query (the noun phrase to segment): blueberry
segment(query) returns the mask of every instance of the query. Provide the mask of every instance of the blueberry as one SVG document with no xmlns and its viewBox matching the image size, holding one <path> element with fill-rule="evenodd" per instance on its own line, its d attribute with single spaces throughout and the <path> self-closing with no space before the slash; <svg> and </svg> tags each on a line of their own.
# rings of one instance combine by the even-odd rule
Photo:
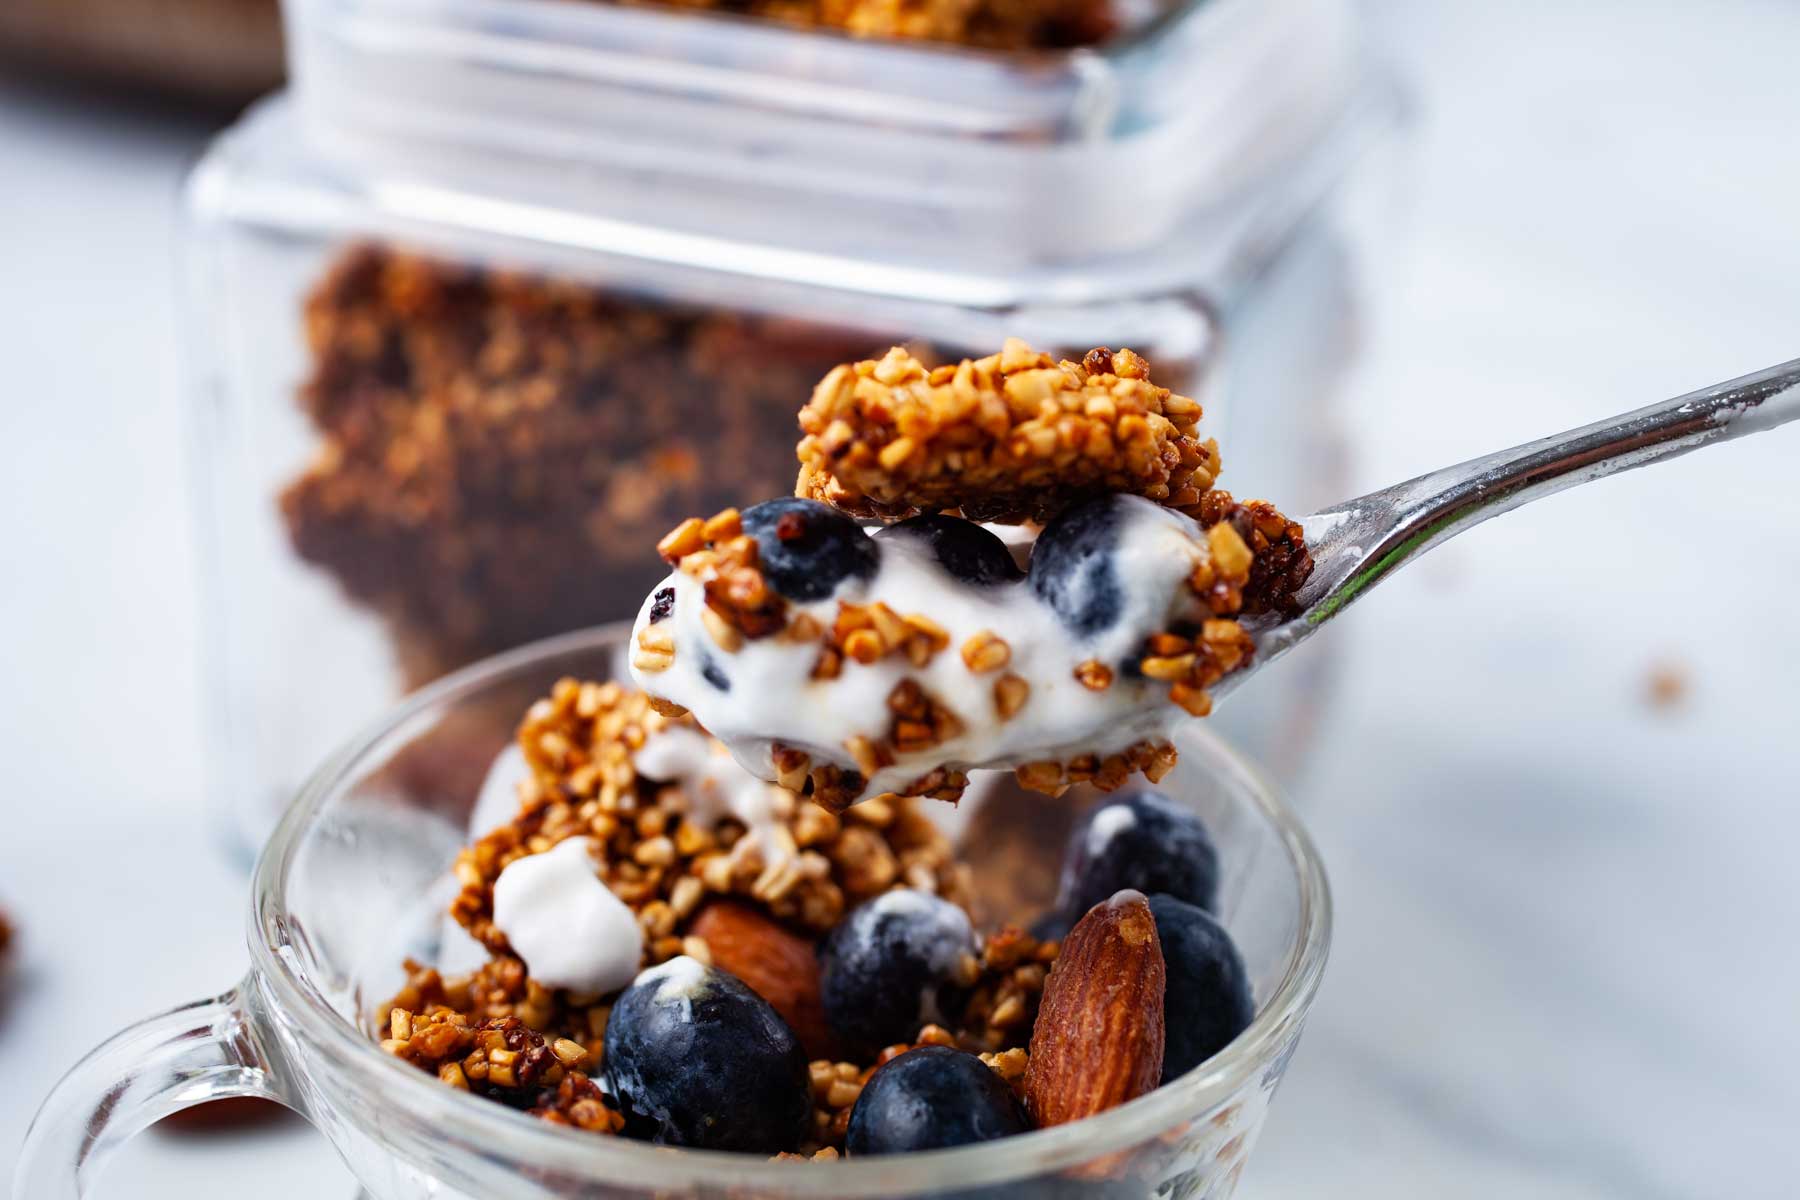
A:
<svg viewBox="0 0 1800 1200">
<path fill-rule="evenodd" d="M 821 955 L 821 993 L 826 1018 L 834 1033 L 854 1049 L 872 1052 L 884 1046 L 911 1040 L 925 1023 L 949 1023 L 962 1005 L 967 960 L 979 947 L 967 914 L 954 904 L 922 891 L 898 888 L 857 907 L 836 926 L 823 945 Z"/>
<path fill-rule="evenodd" d="M 931 551 L 942 568 L 958 581 L 982 587 L 1019 581 L 1023 576 L 1006 545 L 998 537 L 974 522 L 940 514 L 928 514 L 911 518 L 878 531 L 876 538 L 902 537 L 914 540 Z"/>
<path fill-rule="evenodd" d="M 652 603 L 648 616 L 648 623 L 653 624 L 658 623 L 668 618 L 673 610 L 675 598 L 675 590 L 671 587 L 665 587 L 660 589 L 654 594 Z"/>
<path fill-rule="evenodd" d="M 741 513 L 742 529 L 757 542 L 762 573 L 773 591 L 792 601 L 807 602 L 828 598 L 846 578 L 868 579 L 877 570 L 879 549 L 856 522 L 826 505 L 812 500 L 790 497 L 763 502 Z"/>
<path fill-rule="evenodd" d="M 701 657 L 701 674 L 703 679 L 720 692 L 729 693 L 731 689 L 730 680 L 713 657 L 702 652 Z"/>
<path fill-rule="evenodd" d="M 1053 610 L 1065 626 L 1077 636 L 1092 636 L 1104 632 L 1118 621 L 1123 610 L 1124 590 L 1118 574 L 1115 552 L 1133 497 L 1107 496 L 1075 505 L 1056 517 L 1040 534 L 1033 547 L 1027 578 L 1035 595 Z"/>
<path fill-rule="evenodd" d="M 1027 932 L 1040 941 L 1060 941 L 1065 938 L 1074 925 L 1076 917 L 1058 908 L 1054 908 L 1039 915 L 1028 927 Z"/>
<path fill-rule="evenodd" d="M 1250 982 L 1240 954 L 1225 929 L 1207 911 L 1167 895 L 1153 895 L 1149 900 L 1166 964 L 1166 1035 L 1162 1078 L 1165 1083 L 1197 1067 L 1228 1044 L 1251 1023 L 1255 1011 Z"/>
<path fill-rule="evenodd" d="M 1030 1131 L 1030 1120 L 1009 1086 L 975 1055 L 947 1047 L 930 1045 L 907 1051 L 877 1069 L 864 1086 L 849 1118 L 846 1146 L 851 1157 L 941 1149 L 996 1139 Z"/>
<path fill-rule="evenodd" d="M 1112 798 L 1091 811 L 1072 833 L 1064 859 L 1057 909 L 1075 920 L 1120 889 L 1131 888 L 1147 894 L 1164 893 L 1210 911 L 1214 906 L 1219 874 L 1218 855 L 1211 838 L 1197 815 L 1158 791 L 1146 790 Z"/>
<path fill-rule="evenodd" d="M 615 1002 L 605 1030 L 603 1064 L 607 1090 L 627 1116 L 627 1132 L 666 1145 L 770 1154 L 794 1150 L 810 1127 L 812 1105 L 806 1057 L 791 1029 L 767 1002 L 734 976 L 682 956 L 643 973 Z"/>
</svg>

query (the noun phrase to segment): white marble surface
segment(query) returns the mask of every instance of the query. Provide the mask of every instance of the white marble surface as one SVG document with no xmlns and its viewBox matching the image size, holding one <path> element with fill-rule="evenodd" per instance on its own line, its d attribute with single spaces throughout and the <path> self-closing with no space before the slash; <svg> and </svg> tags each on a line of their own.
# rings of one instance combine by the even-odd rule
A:
<svg viewBox="0 0 1800 1200">
<path fill-rule="evenodd" d="M 1771 1197 L 1791 1195 L 1800 1161 L 1800 984 L 1793 678 L 1800 634 L 1782 618 L 1800 574 L 1797 429 L 1574 492 L 1475 532 L 1394 581 L 1339 629 L 1354 673 L 1299 794 L 1332 867 L 1340 916 L 1332 972 L 1244 1190 L 1247 1197 Z M 37 1095 L 89 1042 L 134 1016 L 228 984 L 241 964 L 241 877 L 214 851 L 202 821 L 189 543 L 169 308 L 174 181 L 204 134 L 198 123 L 139 120 L 0 87 L 0 348 L 15 365 L 0 402 L 0 540 L 11 561 L 0 591 L 0 745 L 10 766 L 0 896 L 24 925 L 24 961 L 0 1025 L 0 1171 L 7 1171 Z M 1767 0 L 1680 5 L 1387 2 L 1380 11 L 1422 102 L 1410 211 L 1412 264 L 1393 292 L 1354 416 L 1366 435 L 1354 478 L 1368 486 L 1800 354 L 1800 91 L 1800 7 Z M 347 1178 L 317 1137 L 293 1127 L 236 1142 L 140 1138 L 100 1190 L 108 1198 L 255 1193 L 264 1200 L 348 1194 Z M 1678 663 L 1693 683 L 1685 705 L 1662 712 L 1644 702 L 1656 662 Z"/>
</svg>

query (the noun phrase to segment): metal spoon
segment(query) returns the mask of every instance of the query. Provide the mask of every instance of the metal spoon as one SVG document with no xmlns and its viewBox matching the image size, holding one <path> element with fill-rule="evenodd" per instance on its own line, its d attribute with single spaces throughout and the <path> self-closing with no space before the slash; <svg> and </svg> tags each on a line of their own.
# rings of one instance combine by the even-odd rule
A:
<svg viewBox="0 0 1800 1200">
<path fill-rule="evenodd" d="M 1299 614 L 1253 631 L 1257 646 L 1255 666 L 1227 677 L 1212 689 L 1216 698 L 1309 637 L 1396 570 L 1459 533 L 1517 507 L 1574 486 L 1800 419 L 1800 358 L 1609 419 L 1450 467 L 1353 499 L 1300 519 L 1315 563 L 1314 572 L 1297 596 Z"/>
</svg>

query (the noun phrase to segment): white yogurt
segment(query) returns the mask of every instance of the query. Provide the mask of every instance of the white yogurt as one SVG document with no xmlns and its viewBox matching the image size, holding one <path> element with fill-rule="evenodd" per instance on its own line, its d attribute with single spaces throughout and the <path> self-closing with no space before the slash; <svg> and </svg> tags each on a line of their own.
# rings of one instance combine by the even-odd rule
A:
<svg viewBox="0 0 1800 1200">
<path fill-rule="evenodd" d="M 493 884 L 493 922 L 525 963 L 532 978 L 547 987 L 568 989 L 583 994 L 603 995 L 626 987 L 636 975 L 643 955 L 643 934 L 634 914 L 598 877 L 593 838 L 570 838 L 547 851 L 517 859 L 504 868 Z"/>
<path fill-rule="evenodd" d="M 683 955 L 646 969 L 635 978 L 634 986 L 655 986 L 655 1003 L 660 1006 L 680 1004 L 684 1011 L 691 1012 L 693 1003 L 703 997 L 710 985 L 709 970 L 696 959 Z"/>
<path fill-rule="evenodd" d="M 1085 837 L 1085 849 L 1089 858 L 1097 858 L 1104 854 L 1112 839 L 1121 833 L 1135 827 L 1137 820 L 1135 813 L 1128 804 L 1109 804 L 1098 809 L 1092 818 Z"/>
<path fill-rule="evenodd" d="M 648 738 L 632 759 L 638 774 L 652 781 L 678 785 L 687 798 L 687 817 L 703 828 L 710 828 L 729 816 L 744 825 L 747 833 L 732 847 L 735 858 L 756 852 L 766 871 L 778 871 L 797 855 L 798 849 L 790 831 L 775 809 L 779 790 L 744 769 L 711 738 L 686 726 L 672 726 Z"/>
<path fill-rule="evenodd" d="M 1114 571 L 1123 592 L 1120 618 L 1094 636 L 1076 636 L 1024 581 L 977 588 L 949 576 L 924 544 L 902 537 L 881 538 L 879 568 L 869 579 L 847 578 L 826 600 L 789 606 L 830 628 L 840 601 L 860 605 L 882 601 L 899 615 L 924 614 L 949 632 L 949 646 L 920 668 L 898 653 L 869 665 L 846 660 L 838 677 L 822 681 L 810 677 L 819 647 L 771 638 L 748 640 L 733 654 L 716 645 L 702 623 L 703 583 L 677 570 L 655 588 L 638 613 L 633 635 L 647 627 L 655 590 L 674 589 L 674 608 L 661 624 L 676 640 L 675 662 L 656 674 L 632 668 L 633 678 L 647 693 L 683 705 L 754 775 L 773 780 L 772 744 L 805 750 L 815 761 L 856 768 L 846 744 L 856 736 L 885 742 L 891 724 L 888 697 L 902 680 L 913 680 L 963 722 L 960 736 L 921 751 L 896 754 L 896 762 L 868 779 L 863 796 L 899 790 L 936 768 L 1011 767 L 1035 761 L 1119 753 L 1141 740 L 1163 740 L 1186 713 L 1167 700 L 1168 685 L 1128 677 L 1120 666 L 1135 657 L 1149 635 L 1208 615 L 1185 581 L 1204 552 L 1204 533 L 1192 519 L 1146 500 L 1128 497 L 1117 530 Z M 1012 659 L 1004 669 L 975 675 L 962 661 L 960 647 L 983 630 L 1000 635 L 1009 645 Z M 1001 719 L 993 702 L 993 683 L 1009 671 L 1029 684 L 1029 701 L 1012 719 Z M 1075 678 L 1076 666 L 1093 659 L 1114 669 L 1112 685 L 1092 691 Z M 731 690 L 722 692 L 701 675 L 708 661 L 724 672 Z"/>
</svg>

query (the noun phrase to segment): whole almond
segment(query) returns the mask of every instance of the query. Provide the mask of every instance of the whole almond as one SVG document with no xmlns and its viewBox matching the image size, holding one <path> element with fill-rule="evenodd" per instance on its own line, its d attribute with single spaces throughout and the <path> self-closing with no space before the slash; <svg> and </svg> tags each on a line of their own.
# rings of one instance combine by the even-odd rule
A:
<svg viewBox="0 0 1800 1200">
<path fill-rule="evenodd" d="M 1046 982 L 1030 1048 L 1024 1083 L 1026 1104 L 1040 1128 L 1078 1120 L 1126 1102 L 1159 1086 L 1164 1049 L 1166 969 L 1154 919 L 1144 895 L 1127 889 L 1091 909 L 1069 932 Z"/>
<path fill-rule="evenodd" d="M 810 1059 L 832 1057 L 833 1040 L 824 1016 L 820 994 L 820 970 L 813 944 L 749 905 L 729 900 L 716 900 L 698 912 L 688 932 L 706 942 L 715 966 L 732 974 L 765 999 L 792 1028 Z"/>
</svg>

